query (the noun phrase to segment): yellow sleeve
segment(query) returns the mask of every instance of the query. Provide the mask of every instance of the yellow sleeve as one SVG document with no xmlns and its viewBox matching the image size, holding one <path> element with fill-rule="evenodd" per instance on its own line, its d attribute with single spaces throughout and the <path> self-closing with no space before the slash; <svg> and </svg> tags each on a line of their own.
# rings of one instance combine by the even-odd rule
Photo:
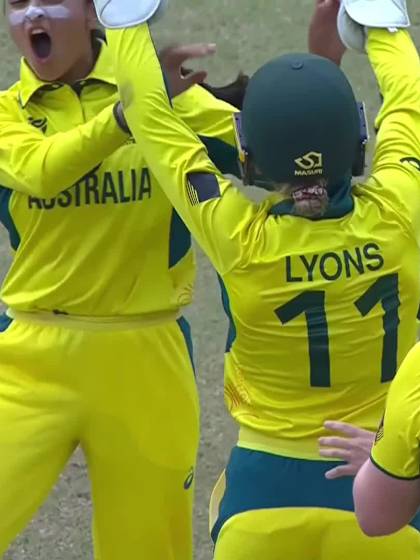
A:
<svg viewBox="0 0 420 560">
<path fill-rule="evenodd" d="M 209 158 L 204 146 L 190 129 L 171 108 L 158 59 L 153 45 L 148 26 L 144 24 L 135 28 L 107 31 L 108 44 L 114 59 L 114 69 L 127 122 L 136 140 L 141 146 L 145 159 L 161 187 L 184 222 L 208 256 L 220 274 L 224 274 L 246 258 L 251 246 L 250 240 L 257 236 L 260 222 L 256 217 L 265 211 L 245 197 L 232 184 L 221 175 Z"/>
<path fill-rule="evenodd" d="M 22 119 L 15 100 L 5 94 L 0 100 L 0 184 L 8 188 L 41 198 L 51 198 L 68 188 L 122 145 L 127 139 L 127 134 L 120 129 L 114 117 L 113 106 L 109 106 L 88 122 L 78 126 L 67 132 L 61 132 L 47 137 Z"/>
<path fill-rule="evenodd" d="M 239 111 L 229 104 L 215 97 L 201 86 L 197 85 L 173 99 L 173 107 L 178 115 L 200 139 L 206 147 L 209 157 L 218 169 L 223 173 L 239 176 L 238 154 L 237 152 L 233 122 L 233 115 Z"/>
<path fill-rule="evenodd" d="M 371 457 L 374 464 L 388 474 L 396 478 L 409 479 L 420 477 L 420 344 L 417 344 L 409 353 L 403 362 L 389 390 L 384 418 L 377 434 Z"/>
<path fill-rule="evenodd" d="M 368 35 L 367 49 L 370 61 L 376 76 L 383 99 L 383 105 L 376 119 L 377 141 L 374 157 L 372 175 L 367 184 L 389 201 L 397 211 L 407 219 L 407 223 L 411 223 L 419 237 L 420 229 L 420 62 L 417 50 L 407 30 L 400 30 L 393 33 L 383 29 L 370 29 Z"/>
</svg>

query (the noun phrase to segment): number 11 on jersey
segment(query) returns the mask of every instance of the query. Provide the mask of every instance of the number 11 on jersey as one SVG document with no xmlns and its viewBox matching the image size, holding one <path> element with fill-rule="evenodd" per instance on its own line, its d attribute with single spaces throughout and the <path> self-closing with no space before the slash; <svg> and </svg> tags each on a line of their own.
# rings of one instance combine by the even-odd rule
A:
<svg viewBox="0 0 420 560">
<path fill-rule="evenodd" d="M 325 291 L 308 290 L 300 294 L 274 311 L 282 324 L 286 324 L 301 314 L 305 314 L 307 327 L 310 370 L 310 384 L 314 387 L 331 387 L 330 368 L 329 335 L 327 318 L 325 308 Z M 363 318 L 380 302 L 384 311 L 383 318 L 383 338 L 381 368 L 381 382 L 391 381 L 395 375 L 397 368 L 399 309 L 398 274 L 391 274 L 378 278 L 354 304 Z"/>
</svg>

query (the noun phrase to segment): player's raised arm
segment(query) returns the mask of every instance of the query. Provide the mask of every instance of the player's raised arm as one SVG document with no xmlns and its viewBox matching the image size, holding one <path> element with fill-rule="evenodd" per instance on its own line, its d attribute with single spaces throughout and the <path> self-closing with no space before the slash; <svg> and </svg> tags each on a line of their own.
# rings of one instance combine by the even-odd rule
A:
<svg viewBox="0 0 420 560">
<path fill-rule="evenodd" d="M 50 198 L 74 184 L 83 174 L 88 172 L 123 144 L 129 136 L 122 130 L 115 119 L 113 104 L 105 109 L 91 120 L 69 131 L 57 133 L 47 137 L 30 124 L 22 121 L 18 114 L 13 112 L 13 101 L 5 94 L 0 99 L 0 184 L 14 190 L 42 198 Z"/>
<path fill-rule="evenodd" d="M 310 23 L 308 31 L 308 48 L 311 53 L 327 58 L 333 62 L 340 66 L 344 54 L 346 49 L 339 36 L 337 26 L 337 19 L 340 6 L 340 0 L 316 0 L 315 7 Z"/>
<path fill-rule="evenodd" d="M 378 132 L 377 143 L 373 167 L 373 172 L 378 173 L 390 166 L 394 167 L 404 176 L 411 175 L 413 181 L 420 189 L 420 62 L 417 50 L 407 30 L 401 30 L 394 32 L 382 29 L 371 29 L 368 33 L 367 48 L 370 60 L 379 84 L 383 99 L 383 104 L 376 121 Z"/>
<path fill-rule="evenodd" d="M 210 158 L 221 172 L 239 176 L 238 154 L 236 146 L 233 116 L 238 110 L 230 104 L 219 99 L 209 91 L 197 84 L 202 82 L 206 77 L 206 72 L 201 71 L 195 72 L 185 70 L 184 63 L 191 59 L 195 59 L 215 53 L 215 45 L 206 43 L 190 44 L 164 48 L 159 54 L 160 61 L 165 71 L 166 80 L 170 82 L 170 92 L 173 99 L 173 107 L 178 115 L 199 137 L 206 147 Z"/>
<path fill-rule="evenodd" d="M 244 75 L 240 75 L 235 83 L 219 88 L 215 88 L 204 83 L 207 73 L 202 70 L 194 71 L 188 70 L 183 66 L 186 61 L 212 55 L 215 51 L 215 45 L 210 43 L 198 43 L 193 44 L 170 46 L 165 48 L 160 51 L 158 56 L 164 71 L 174 109 L 177 114 L 200 139 L 206 147 L 211 160 L 222 173 L 231 174 L 239 177 L 240 173 L 234 126 L 233 115 L 239 111 L 236 107 L 220 97 L 229 98 L 233 101 L 238 101 L 242 106 L 242 99 L 245 94 L 248 77 Z"/>
<path fill-rule="evenodd" d="M 258 234 L 254 219 L 259 207 L 247 199 L 228 181 L 224 178 L 210 160 L 205 148 L 196 135 L 173 111 L 167 94 L 161 69 L 147 25 L 127 29 L 107 31 L 108 43 L 113 53 L 115 73 L 120 89 L 120 93 L 126 119 L 134 136 L 141 145 L 147 162 L 176 210 L 202 247 L 209 256 L 220 273 L 224 273 L 245 257 L 250 237 Z M 143 79 L 138 80 L 139 71 Z"/>
<path fill-rule="evenodd" d="M 418 345 L 408 354 L 390 388 L 383 422 L 378 430 L 371 457 L 360 470 L 355 481 L 354 490 L 355 511 L 362 529 L 370 536 L 388 535 L 399 530 L 410 522 L 420 506 L 420 391 L 420 346 Z"/>
<path fill-rule="evenodd" d="M 138 15 L 148 2 L 139 3 L 132 0 L 103 1 L 96 0 L 97 10 L 105 27 L 127 27 L 121 30 L 112 29 L 107 33 L 109 45 L 114 58 L 114 69 L 128 125 L 142 148 L 149 165 L 169 199 L 221 274 L 246 263 L 258 240 L 262 239 L 271 201 L 259 205 L 253 204 L 219 174 L 196 135 L 172 111 L 148 26 L 137 25 L 141 19 Z M 242 118 L 238 130 L 244 181 L 251 183 L 255 180 L 275 190 L 286 184 L 289 189 L 291 211 L 304 217 L 324 215 L 329 199 L 328 188 L 349 190 L 350 178 L 360 142 L 360 116 L 351 86 L 340 70 L 330 61 L 306 53 L 279 57 L 264 65 L 253 77 L 247 89 Z M 296 134 L 298 120 L 306 130 L 307 119 L 296 108 L 307 102 L 307 87 L 313 78 L 328 85 L 328 91 L 334 102 L 327 102 L 324 92 L 315 101 L 316 110 L 325 103 L 329 106 L 323 118 L 323 126 L 334 131 L 333 135 L 319 135 L 315 126 L 303 135 Z M 290 80 L 293 94 L 282 89 L 283 80 Z M 292 95 L 295 101 L 293 109 L 287 105 Z M 340 146 L 337 153 L 331 146 Z M 138 78 L 139 72 L 142 76 L 141 84 Z"/>
<path fill-rule="evenodd" d="M 383 98 L 383 104 L 376 120 L 376 126 L 378 130 L 371 182 L 374 186 L 379 184 L 382 189 L 395 194 L 394 204 L 403 204 L 402 211 L 407 208 L 412 213 L 419 213 L 415 199 L 419 199 L 420 185 L 420 62 L 417 50 L 406 28 L 409 24 L 405 0 L 376 0 L 368 2 L 357 0 L 343 0 L 342 6 L 338 21 L 341 38 L 350 47 L 367 51 L 373 69 Z"/>
<path fill-rule="evenodd" d="M 211 93 L 198 84 L 173 100 L 174 109 L 181 118 L 199 137 L 207 149 L 209 157 L 218 169 L 223 173 L 239 176 L 240 172 L 237 148 L 235 138 L 233 115 L 238 111 L 231 105 L 217 98 Z"/>
<path fill-rule="evenodd" d="M 0 98 L 0 184 L 14 190 L 42 198 L 51 198 L 72 185 L 82 176 L 90 171 L 127 141 L 129 133 L 118 105 L 111 104 L 92 119 L 67 131 L 45 136 L 30 124 L 22 121 L 17 106 L 18 100 L 5 92 Z M 193 124 L 199 127 L 200 122 L 206 134 L 211 138 L 220 138 L 227 144 L 225 152 L 218 151 L 215 155 L 222 164 L 233 166 L 232 162 L 234 158 L 232 154 L 233 130 L 231 119 L 232 107 L 228 116 L 227 104 L 220 103 L 227 106 L 220 109 L 220 120 L 215 125 L 216 115 L 211 105 L 207 112 L 212 114 L 213 122 L 208 115 L 206 126 L 206 114 L 200 116 L 200 110 Z M 182 98 L 188 95 L 187 90 L 206 77 L 206 73 L 200 70 L 181 77 L 174 67 L 174 58 L 167 57 L 162 61 L 170 88 L 176 95 L 183 93 L 179 96 L 181 108 L 183 104 Z M 197 49 L 204 49 L 205 45 L 200 44 L 191 46 Z M 191 105 L 191 99 L 185 99 L 185 106 Z M 193 117 L 186 113 L 186 119 Z M 192 52 L 187 48 L 187 54 Z"/>
</svg>

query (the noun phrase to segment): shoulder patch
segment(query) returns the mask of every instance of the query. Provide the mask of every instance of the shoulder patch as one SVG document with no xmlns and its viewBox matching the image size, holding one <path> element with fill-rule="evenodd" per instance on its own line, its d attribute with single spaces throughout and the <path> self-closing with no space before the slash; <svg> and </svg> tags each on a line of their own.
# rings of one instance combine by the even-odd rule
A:
<svg viewBox="0 0 420 560">
<path fill-rule="evenodd" d="M 209 173 L 189 173 L 187 176 L 187 185 L 186 183 L 187 194 L 191 204 L 194 206 L 211 199 L 217 198 L 221 196 L 219 184 L 216 175 Z"/>
</svg>

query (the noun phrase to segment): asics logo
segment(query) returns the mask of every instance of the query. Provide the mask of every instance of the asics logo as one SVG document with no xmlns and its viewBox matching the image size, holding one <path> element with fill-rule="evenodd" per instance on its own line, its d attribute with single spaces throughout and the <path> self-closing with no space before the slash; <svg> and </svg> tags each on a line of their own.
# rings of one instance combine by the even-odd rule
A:
<svg viewBox="0 0 420 560">
<path fill-rule="evenodd" d="M 297 176 L 321 175 L 323 171 L 323 158 L 321 153 L 312 151 L 294 160 L 296 165 L 295 174 Z"/>
<path fill-rule="evenodd" d="M 47 129 L 47 119 L 45 118 L 39 118 L 29 117 L 28 120 L 29 124 L 39 129 L 45 134 Z"/>
</svg>

